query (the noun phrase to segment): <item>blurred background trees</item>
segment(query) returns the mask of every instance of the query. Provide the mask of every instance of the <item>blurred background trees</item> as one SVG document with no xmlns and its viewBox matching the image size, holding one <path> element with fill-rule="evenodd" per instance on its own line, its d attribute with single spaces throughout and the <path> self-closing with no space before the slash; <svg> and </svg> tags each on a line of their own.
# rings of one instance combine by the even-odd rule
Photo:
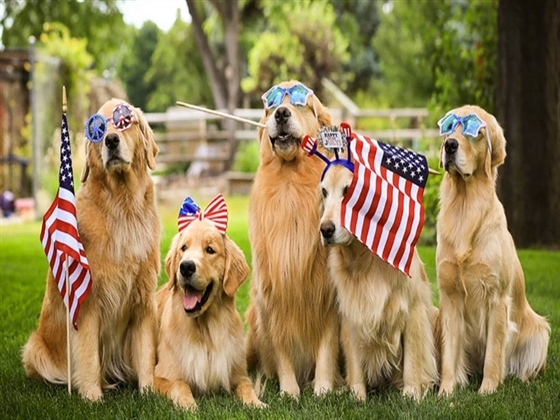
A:
<svg viewBox="0 0 560 420">
<path fill-rule="evenodd" d="M 139 28 L 124 24 L 118 0 L 5 0 L 0 22 L 3 26 L 2 43 L 5 48 L 27 47 L 30 34 L 36 37 L 40 50 L 59 59 L 65 64 L 64 83 L 82 96 L 87 94 L 89 78 L 121 84 L 130 101 L 147 111 L 163 112 L 178 99 L 212 108 L 259 107 L 261 93 L 282 79 L 298 78 L 312 88 L 326 103 L 330 99 L 321 82 L 324 77 L 332 80 L 361 107 L 427 107 L 431 112 L 427 125 L 433 126 L 445 111 L 465 103 L 477 104 L 496 114 L 504 127 L 508 141 L 508 158 L 499 182 L 501 195 L 516 239 L 523 246 L 538 244 L 560 246 L 560 191 L 552 185 L 560 185 L 558 56 L 560 0 L 541 0 L 534 2 L 519 0 L 311 0 L 289 1 L 251 0 L 186 0 L 189 16 L 177 14 L 174 25 L 166 33 L 149 21 Z M 537 220 L 531 220 L 531 210 L 519 206 L 532 206 L 539 197 L 544 209 Z M 528 168 L 542 168 L 537 179 L 521 167 L 528 156 L 534 156 Z M 525 236 L 528 226 L 534 234 Z"/>
</svg>

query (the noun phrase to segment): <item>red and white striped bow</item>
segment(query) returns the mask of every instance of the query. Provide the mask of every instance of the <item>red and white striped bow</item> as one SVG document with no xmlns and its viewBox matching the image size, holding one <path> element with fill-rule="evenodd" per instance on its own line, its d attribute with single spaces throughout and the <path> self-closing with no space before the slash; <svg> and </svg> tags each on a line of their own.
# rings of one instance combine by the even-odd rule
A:
<svg viewBox="0 0 560 420">
<path fill-rule="evenodd" d="M 178 229 L 180 233 L 183 230 L 194 220 L 209 220 L 214 224 L 220 233 L 225 234 L 227 228 L 228 218 L 228 212 L 225 200 L 222 194 L 219 194 L 211 200 L 203 212 L 201 212 L 199 208 L 190 197 L 186 198 L 180 210 L 178 220 Z"/>
</svg>

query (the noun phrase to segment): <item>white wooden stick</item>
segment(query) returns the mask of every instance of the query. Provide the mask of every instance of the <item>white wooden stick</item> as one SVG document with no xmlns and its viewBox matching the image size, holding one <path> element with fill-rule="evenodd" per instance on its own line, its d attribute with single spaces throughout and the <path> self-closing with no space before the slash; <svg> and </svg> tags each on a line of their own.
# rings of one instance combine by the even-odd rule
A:
<svg viewBox="0 0 560 420">
<path fill-rule="evenodd" d="M 70 287 L 69 276 L 68 257 L 67 255 L 65 260 L 66 284 L 66 299 L 67 317 L 67 365 L 68 387 L 68 393 L 71 395 L 71 349 L 70 331 L 71 327 L 70 314 Z"/>
<path fill-rule="evenodd" d="M 203 112 L 216 115 L 225 118 L 236 120 L 236 121 L 251 124 L 257 126 L 257 127 L 266 128 L 264 124 L 251 120 L 221 112 L 220 111 L 212 110 L 202 107 L 186 103 L 180 101 L 176 101 L 176 104 L 183 107 L 189 108 Z"/>
</svg>

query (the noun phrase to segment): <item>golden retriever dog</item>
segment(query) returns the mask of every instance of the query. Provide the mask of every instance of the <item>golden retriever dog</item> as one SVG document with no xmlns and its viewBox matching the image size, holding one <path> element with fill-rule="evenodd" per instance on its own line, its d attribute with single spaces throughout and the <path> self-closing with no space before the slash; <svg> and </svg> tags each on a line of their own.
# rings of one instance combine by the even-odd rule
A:
<svg viewBox="0 0 560 420">
<path fill-rule="evenodd" d="M 157 364 L 155 370 L 155 384 L 158 391 L 172 400 L 177 406 L 190 410 L 196 409 L 193 392 L 198 395 L 208 392 L 222 390 L 233 392 L 243 403 L 257 407 L 267 407 L 258 398 L 248 376 L 245 354 L 243 323 L 240 315 L 235 308 L 234 295 L 249 273 L 249 268 L 242 251 L 228 236 L 219 232 L 211 221 L 205 220 L 195 220 L 174 237 L 165 261 L 165 268 L 170 282 L 161 287 L 157 294 L 159 325 L 159 335 L 157 349 Z"/>
<path fill-rule="evenodd" d="M 152 131 L 139 110 L 118 99 L 112 99 L 101 106 L 98 113 L 108 120 L 106 134 L 100 143 L 86 142 L 86 161 L 76 199 L 78 229 L 89 262 L 92 281 L 91 292 L 81 307 L 78 319 L 78 330 L 71 330 L 72 384 L 85 399 L 95 401 L 102 399 L 102 390 L 119 382 L 137 382 L 141 392 L 153 388 L 157 321 L 155 296 L 160 268 L 159 244 L 161 227 L 155 201 L 154 186 L 147 168 L 154 169 L 158 148 L 154 141 Z M 67 383 L 66 309 L 50 269 L 44 298 L 38 329 L 32 333 L 23 349 L 23 363 L 27 376 L 55 383 Z M 120 132 L 111 122 L 114 108 L 124 103 L 133 113 L 132 126 Z"/>
<path fill-rule="evenodd" d="M 438 311 L 433 305 L 430 286 L 423 264 L 415 251 L 410 272 L 411 278 L 380 258 L 341 225 L 341 213 L 342 201 L 352 182 L 353 173 L 342 165 L 336 164 L 329 167 L 320 185 L 322 196 L 322 214 L 320 228 L 323 244 L 329 247 L 328 265 L 336 288 L 339 311 L 341 316 L 341 339 L 345 357 L 348 386 L 357 400 L 365 400 L 368 387 L 391 385 L 401 389 L 403 394 L 418 400 L 438 382 L 438 374 L 433 331 Z"/>
<path fill-rule="evenodd" d="M 338 377 L 339 325 L 333 285 L 330 281 L 326 261 L 326 252 L 316 231 L 319 221 L 319 212 L 317 206 L 317 190 L 323 166 L 317 159 L 310 159 L 299 145 L 305 134 L 316 135 L 320 127 L 331 125 L 331 116 L 316 96 L 298 82 L 289 81 L 274 87 L 286 90 L 295 89 L 294 94 L 267 95 L 276 99 L 272 106 L 265 105 L 265 112 L 261 120 L 267 129 L 259 129 L 260 164 L 256 173 L 249 202 L 249 236 L 252 252 L 253 273 L 250 304 L 246 316 L 248 324 L 247 355 L 249 368 L 259 367 L 269 377 L 277 377 L 281 393 L 298 399 L 301 387 L 314 380 L 314 393 L 319 395 L 332 390 Z"/>
<path fill-rule="evenodd" d="M 486 394 L 495 392 L 507 374 L 516 376 L 523 381 L 533 378 L 545 368 L 550 331 L 547 321 L 533 311 L 526 298 L 524 277 L 512 237 L 508 230 L 504 210 L 495 191 L 497 167 L 504 162 L 506 141 L 502 130 L 494 116 L 475 106 L 463 106 L 449 112 L 440 122 L 444 136 L 439 163 L 446 171 L 440 187 L 440 209 L 437 221 L 437 249 L 436 258 L 440 299 L 440 314 L 442 341 L 440 396 L 450 396 L 457 385 L 466 385 L 470 373 L 483 373 L 483 379 L 478 393 Z M 469 116 L 469 124 L 456 122 Z M 482 125 L 473 133 L 472 127 L 478 128 L 477 117 Z M 471 135 L 464 133 L 464 124 Z"/>
</svg>

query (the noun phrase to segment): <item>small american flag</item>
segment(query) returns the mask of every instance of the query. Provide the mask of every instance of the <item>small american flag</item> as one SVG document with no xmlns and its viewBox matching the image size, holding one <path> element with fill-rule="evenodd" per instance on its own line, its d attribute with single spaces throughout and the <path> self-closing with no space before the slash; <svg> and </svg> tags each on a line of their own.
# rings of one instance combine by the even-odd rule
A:
<svg viewBox="0 0 560 420">
<path fill-rule="evenodd" d="M 70 288 L 69 311 L 75 330 L 77 327 L 77 319 L 81 303 L 87 298 L 91 288 L 91 277 L 89 265 L 77 228 L 76 209 L 70 144 L 66 114 L 62 115 L 59 185 L 56 197 L 52 204 L 44 216 L 40 238 L 53 274 L 64 302 L 66 305 L 66 260 L 68 264 L 68 272 Z"/>
<path fill-rule="evenodd" d="M 382 259 L 409 276 L 415 247 L 424 223 L 424 208 L 422 202 L 423 194 L 428 174 L 428 167 L 426 157 L 408 150 L 386 144 L 361 135 L 356 135 L 350 143 L 350 147 L 355 166 L 352 183 L 342 203 L 342 225 Z"/>
</svg>

